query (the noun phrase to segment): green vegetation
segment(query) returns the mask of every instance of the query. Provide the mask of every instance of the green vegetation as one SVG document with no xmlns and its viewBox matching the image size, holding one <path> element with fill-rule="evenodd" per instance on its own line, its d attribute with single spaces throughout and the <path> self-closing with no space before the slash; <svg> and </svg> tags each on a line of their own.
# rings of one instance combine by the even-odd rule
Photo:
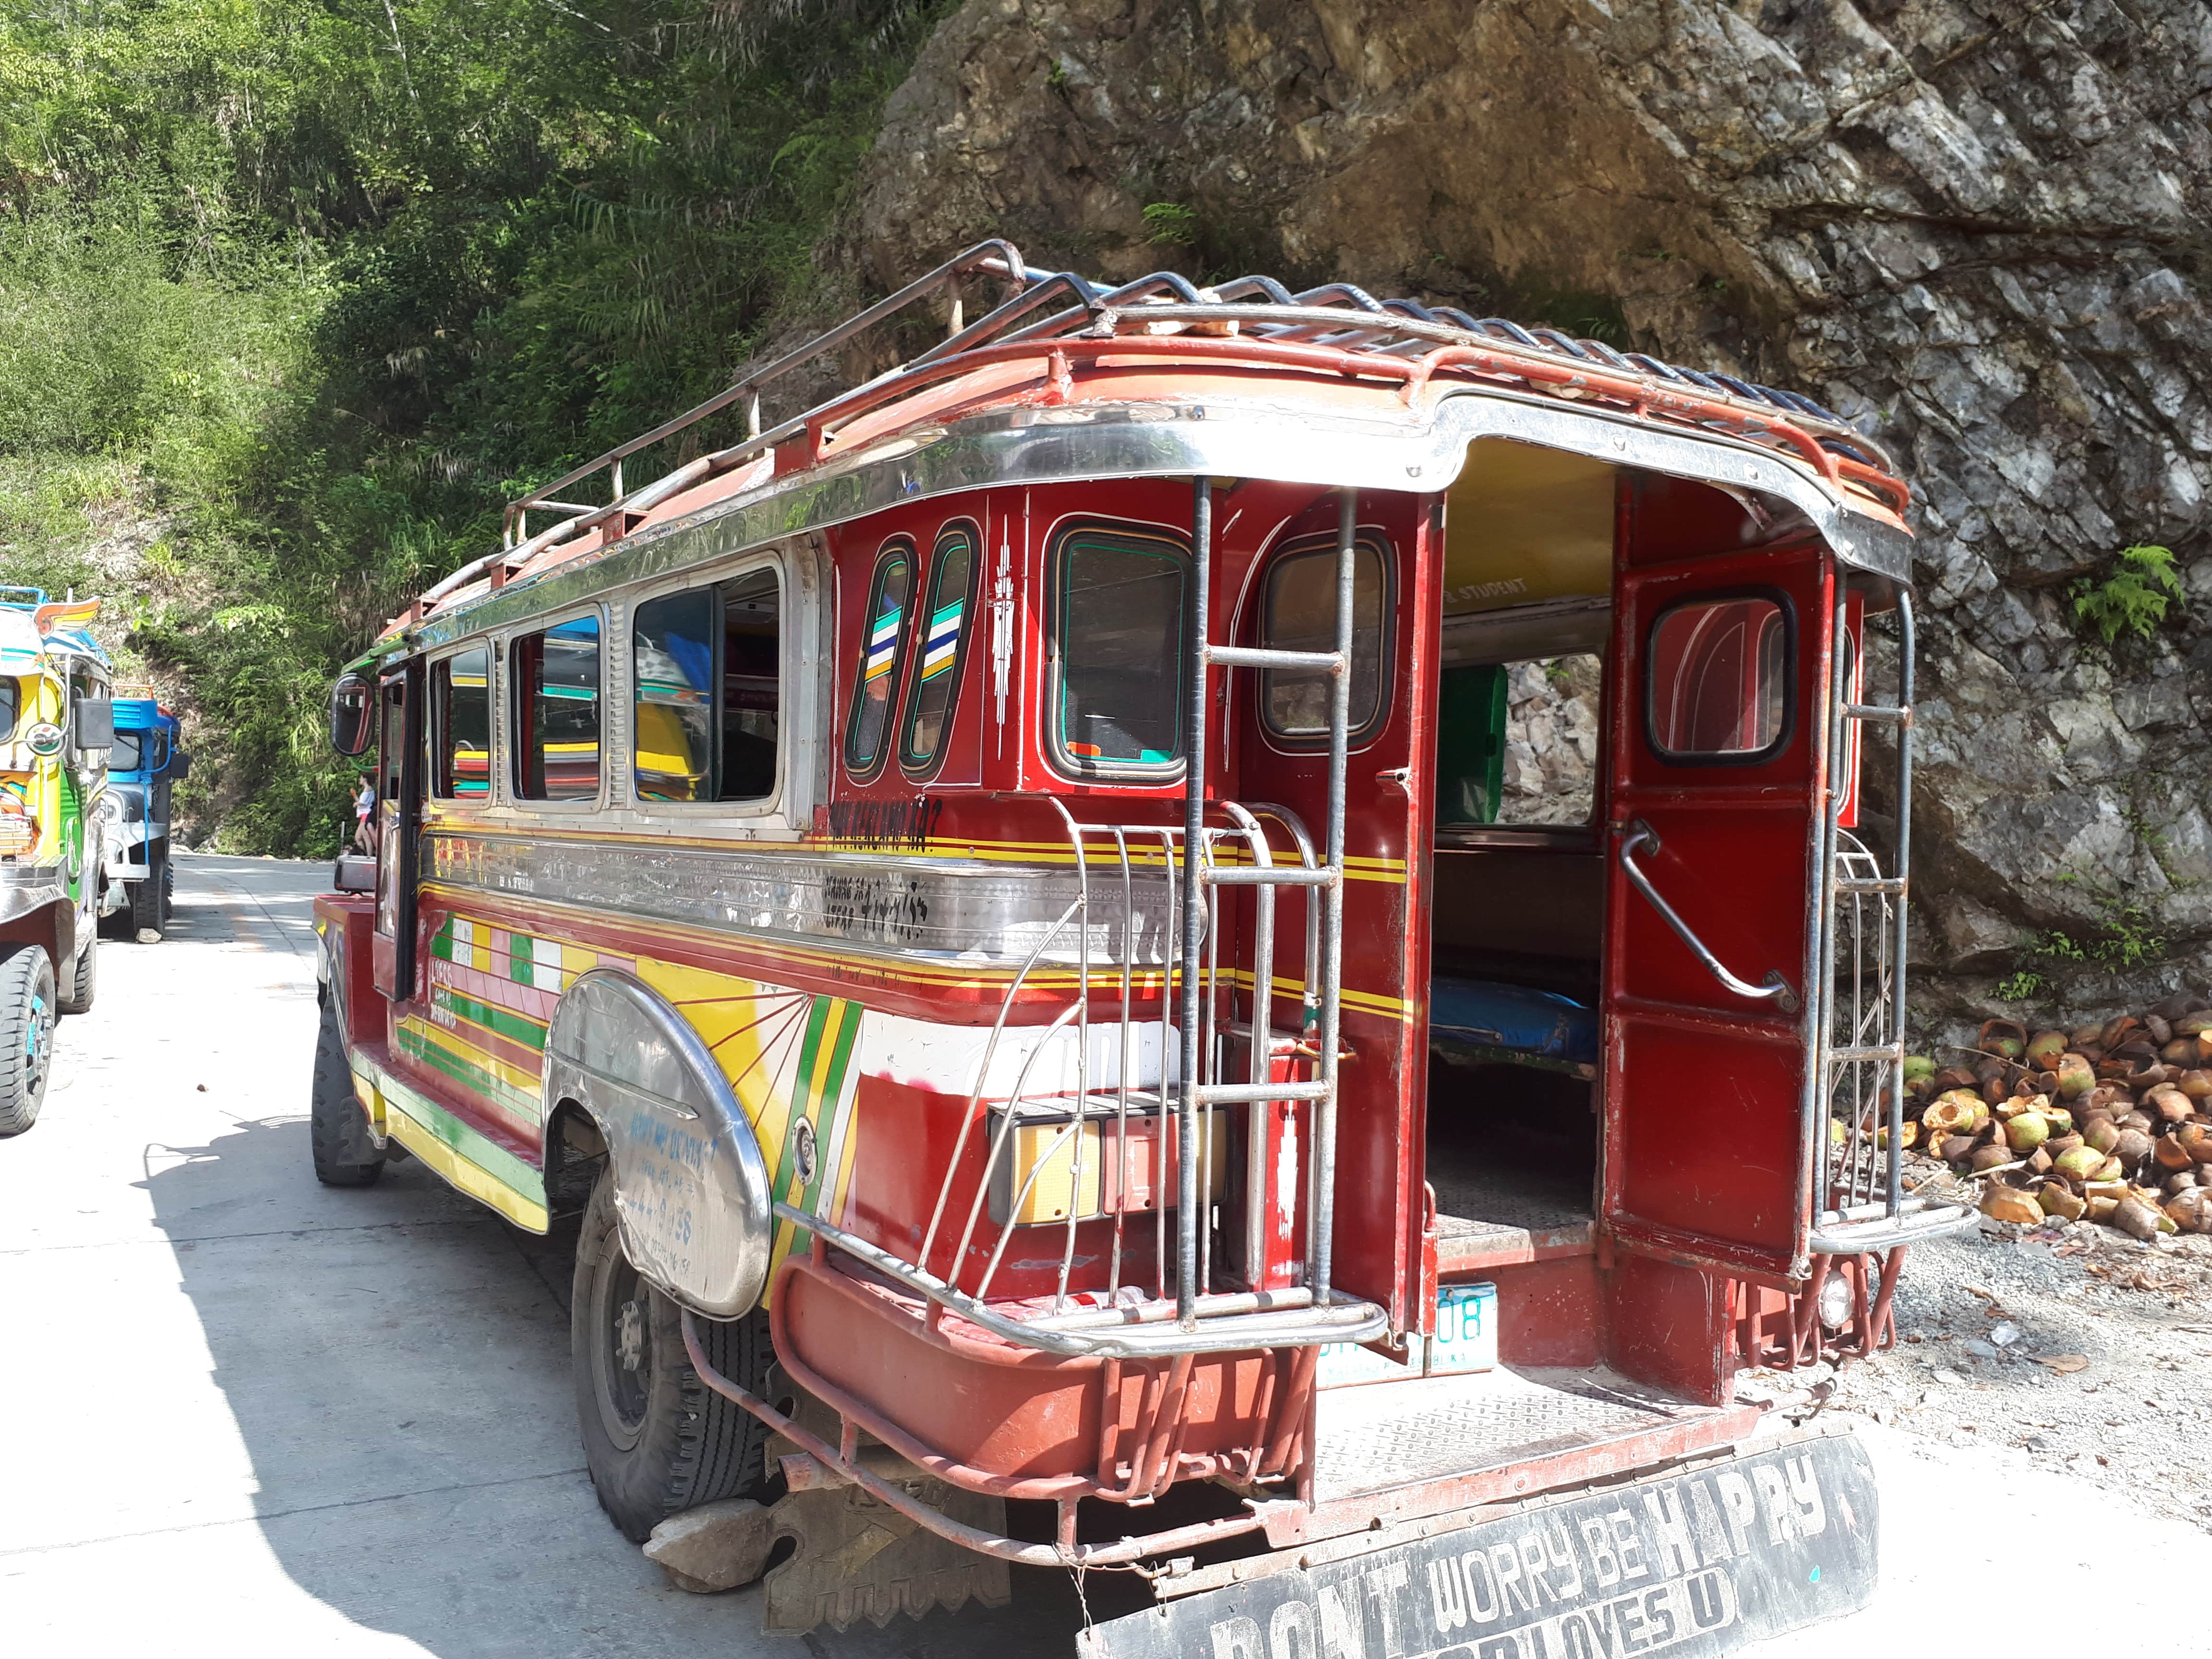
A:
<svg viewBox="0 0 2212 1659">
<path fill-rule="evenodd" d="M 2022 947 L 2012 974 L 1998 982 L 1993 993 L 1999 1000 L 2018 1003 L 2032 1000 L 2051 987 L 2052 973 L 2069 967 L 2096 963 L 2116 971 L 2132 969 L 2162 955 L 2166 939 L 2154 930 L 2158 919 L 2151 905 L 2118 891 L 2099 891 L 2089 896 L 2098 915 L 2095 936 L 2078 941 L 2063 931 L 2050 930 L 2034 936 Z M 2078 884 L 2081 878 L 2069 874 L 2057 878 L 2058 884 Z"/>
<path fill-rule="evenodd" d="M 2084 579 L 2075 583 L 2072 594 L 2075 619 L 2094 630 L 2108 648 L 2123 635 L 2148 639 L 2166 618 L 2170 607 L 2182 599 L 2184 591 L 2172 550 L 2163 546 L 2139 544 L 2121 550 L 2113 571 L 2099 583 Z"/>
<path fill-rule="evenodd" d="M 880 111 L 944 0 L 106 0 L 0 1 L 0 580 L 107 594 L 128 625 L 126 655 L 186 685 L 201 717 L 194 796 L 235 849 L 327 853 L 339 837 L 346 779 L 319 731 L 329 678 L 415 588 L 494 543 L 502 501 L 722 386 L 775 319 L 812 310 L 822 283 L 810 258 L 842 202 Z"/>
</svg>

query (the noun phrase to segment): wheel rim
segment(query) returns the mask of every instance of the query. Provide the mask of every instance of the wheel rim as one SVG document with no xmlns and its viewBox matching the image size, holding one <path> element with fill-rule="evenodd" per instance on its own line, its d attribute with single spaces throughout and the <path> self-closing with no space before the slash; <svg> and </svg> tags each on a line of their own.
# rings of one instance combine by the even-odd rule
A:
<svg viewBox="0 0 2212 1659">
<path fill-rule="evenodd" d="M 603 1428 L 616 1449 L 627 1451 L 638 1443 L 646 1419 L 653 1370 L 649 1290 L 612 1239 L 594 1277 L 590 1312 L 594 1393 Z"/>
</svg>

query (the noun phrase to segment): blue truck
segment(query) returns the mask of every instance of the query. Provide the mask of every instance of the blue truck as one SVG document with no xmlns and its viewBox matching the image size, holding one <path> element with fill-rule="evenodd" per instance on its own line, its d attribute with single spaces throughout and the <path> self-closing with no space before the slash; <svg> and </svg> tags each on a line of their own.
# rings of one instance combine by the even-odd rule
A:
<svg viewBox="0 0 2212 1659">
<path fill-rule="evenodd" d="M 171 855 L 171 787 L 188 775 L 191 760 L 181 746 L 181 731 L 176 716 L 153 697 L 119 697 L 114 701 L 114 745 L 109 754 L 107 803 L 104 814 L 104 869 L 114 924 L 137 936 L 161 932 L 167 927 L 173 884 Z"/>
</svg>

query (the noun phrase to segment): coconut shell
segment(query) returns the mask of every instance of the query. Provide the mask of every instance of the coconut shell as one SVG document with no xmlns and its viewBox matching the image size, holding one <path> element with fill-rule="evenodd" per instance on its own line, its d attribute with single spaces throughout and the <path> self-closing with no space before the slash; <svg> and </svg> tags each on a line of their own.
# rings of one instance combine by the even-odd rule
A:
<svg viewBox="0 0 2212 1659">
<path fill-rule="evenodd" d="M 2169 1194 L 2196 1188 L 2200 1185 L 2197 1171 L 2193 1169 L 2171 1173 L 2165 1184 L 2165 1189 Z"/>
<path fill-rule="evenodd" d="M 2143 1021 L 2131 1014 L 2121 1014 L 2108 1021 L 2103 1028 L 2099 1040 L 2109 1052 L 2130 1042 L 2142 1030 Z"/>
<path fill-rule="evenodd" d="M 2147 1012 L 2144 1017 L 2145 1030 L 2149 1040 L 2155 1045 L 2162 1046 L 2172 1039 L 2173 1034 L 2170 1022 L 2153 1012 Z"/>
<path fill-rule="evenodd" d="M 2177 1036 L 2195 1036 L 2212 1028 L 2212 1012 L 2201 1008 L 2173 1018 L 2172 1024 Z"/>
<path fill-rule="evenodd" d="M 2195 1161 L 2186 1149 L 2171 1135 L 2160 1137 L 2154 1145 L 2154 1158 L 2159 1169 L 2170 1174 L 2179 1171 L 2193 1171 Z"/>
<path fill-rule="evenodd" d="M 1975 1149 L 1975 1142 L 1970 1135 L 1952 1134 L 1943 1138 L 1940 1144 L 1940 1153 L 1945 1162 L 1955 1164 L 1964 1164 L 1972 1154 Z"/>
<path fill-rule="evenodd" d="M 2091 1179 L 2100 1182 L 2112 1182 L 2124 1181 L 2129 1174 L 2128 1167 L 2115 1155 L 2106 1158 L 2093 1173 Z"/>
<path fill-rule="evenodd" d="M 2212 1127 L 2197 1121 L 2177 1126 L 2172 1139 L 2199 1164 L 2212 1163 Z"/>
<path fill-rule="evenodd" d="M 2121 1132 L 2110 1154 L 2125 1172 L 2131 1173 L 2140 1169 L 2153 1155 L 2154 1144 L 2151 1136 L 2139 1130 L 2125 1130 Z"/>
<path fill-rule="evenodd" d="M 2205 1000 L 2184 988 L 2173 993 L 2153 1005 L 2148 1012 L 2147 1018 L 2154 1017 L 2174 1023 L 2190 1012 L 2208 1006 Z"/>
<path fill-rule="evenodd" d="M 2058 1030 L 2046 1029 L 2037 1032 L 2028 1040 L 2022 1058 L 2031 1066 L 2045 1068 L 2051 1067 L 2067 1048 L 2066 1034 Z"/>
<path fill-rule="evenodd" d="M 2106 1155 L 2102 1150 L 2088 1146 L 2077 1146 L 2054 1155 L 2054 1167 L 2060 1175 L 2072 1180 L 2088 1181 L 2105 1162 Z"/>
<path fill-rule="evenodd" d="M 1991 1144 L 1978 1147 L 1971 1157 L 1970 1165 L 1973 1172 L 1978 1174 L 2017 1161 L 2012 1149 L 2001 1144 Z"/>
<path fill-rule="evenodd" d="M 1935 1092 L 1939 1097 L 1947 1091 L 1960 1088 L 1978 1091 L 1978 1080 L 1972 1073 L 1957 1066 L 1946 1066 L 1934 1074 L 1931 1081 Z"/>
<path fill-rule="evenodd" d="M 2015 1152 L 2024 1154 L 2034 1152 L 2050 1137 L 2051 1128 L 2048 1122 L 2039 1112 L 2021 1112 L 2006 1121 L 2004 1127 L 2006 1143 Z"/>
<path fill-rule="evenodd" d="M 2161 1212 L 2139 1198 L 2130 1195 L 2117 1204 L 2110 1224 L 2138 1240 L 2148 1241 L 2160 1231 L 2158 1224 Z"/>
<path fill-rule="evenodd" d="M 2109 1118 L 2093 1118 L 2082 1132 L 2081 1139 L 2101 1157 L 2112 1152 L 2118 1141 L 2121 1133 Z"/>
<path fill-rule="evenodd" d="M 2057 1073 L 2057 1092 L 2064 1098 L 2070 1100 L 2080 1097 L 2096 1086 L 2096 1079 L 2092 1062 L 2079 1051 L 2069 1053 L 2062 1058 Z"/>
<path fill-rule="evenodd" d="M 1908 1054 L 1904 1058 L 1903 1071 L 1906 1085 L 1911 1085 L 1933 1078 L 1937 1069 L 1932 1059 L 1925 1055 Z"/>
<path fill-rule="evenodd" d="M 2212 1231 L 2212 1193 L 2202 1188 L 2191 1188 L 2169 1196 L 2163 1206 L 2163 1212 L 2182 1231 L 2200 1233 Z"/>
<path fill-rule="evenodd" d="M 2116 1210 L 2119 1200 L 2112 1197 L 2100 1196 L 2088 1198 L 2086 1201 L 2086 1218 L 2094 1222 L 2108 1222 Z"/>
<path fill-rule="evenodd" d="M 2212 1070 L 2192 1068 L 2182 1072 L 2178 1077 L 2169 1080 L 2179 1091 L 2194 1102 L 2212 1098 Z"/>
<path fill-rule="evenodd" d="M 2166 1065 L 2189 1068 L 2197 1064 L 2201 1046 L 2195 1036 L 2172 1038 L 2159 1049 L 2159 1058 Z"/>
<path fill-rule="evenodd" d="M 2034 1196 L 2019 1189 L 1992 1181 L 1984 1193 L 1980 1206 L 1982 1212 L 2001 1221 L 2026 1225 L 2039 1224 L 2046 1217 Z"/>
<path fill-rule="evenodd" d="M 2046 1215 L 2073 1221 L 2081 1219 L 2087 1209 L 2087 1201 L 2073 1193 L 2061 1182 L 2047 1182 L 2037 1192 L 2037 1201 Z"/>
<path fill-rule="evenodd" d="M 1986 1020 L 1978 1030 L 1976 1046 L 1985 1052 L 2002 1055 L 2008 1060 L 2019 1060 L 2025 1049 L 2028 1036 L 2025 1029 L 2016 1022 L 1999 1018 Z"/>
<path fill-rule="evenodd" d="M 2033 1173 L 2039 1176 L 2048 1174 L 2052 1168 L 2053 1159 L 2046 1146 L 2038 1146 L 2029 1156 L 2027 1161 L 2027 1168 Z"/>
<path fill-rule="evenodd" d="M 2188 1120 L 2196 1110 L 2196 1103 L 2179 1089 L 2168 1085 L 2162 1085 L 2147 1097 L 2146 1104 L 2150 1109 L 2148 1115 L 2166 1124 L 2174 1124 Z"/>
</svg>

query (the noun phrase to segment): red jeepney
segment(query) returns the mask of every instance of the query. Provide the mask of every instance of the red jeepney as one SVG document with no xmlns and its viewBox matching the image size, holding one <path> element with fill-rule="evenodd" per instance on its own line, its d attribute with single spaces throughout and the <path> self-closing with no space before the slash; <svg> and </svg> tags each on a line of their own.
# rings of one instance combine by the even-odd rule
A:
<svg viewBox="0 0 2212 1659">
<path fill-rule="evenodd" d="M 1872 1590 L 1873 1490 L 1850 1437 L 1771 1433 L 1737 1373 L 1883 1346 L 1907 1245 L 1972 1219 L 1905 1194 L 1899 1170 L 1912 642 L 1906 491 L 1874 441 L 1809 399 L 1504 320 L 1255 276 L 1201 289 L 1170 273 L 1109 289 L 988 242 L 796 353 L 510 508 L 505 544 L 423 593 L 340 681 L 332 738 L 377 763 L 378 859 L 319 904 L 325 1004 L 313 1102 L 317 1174 L 366 1185 L 397 1146 L 527 1229 L 578 1222 L 574 1350 L 580 1431 L 604 1506 L 631 1537 L 715 1499 L 763 1503 L 759 1533 L 801 1540 L 768 1585 L 776 1628 L 1004 1597 L 1009 1565 L 1142 1569 L 1160 1607 L 1085 1632 L 1096 1656 L 1710 1653 L 1861 1605 Z M 949 336 L 854 391 L 765 428 L 760 401 L 786 374 L 929 304 Z M 1878 821 L 1859 785 L 1869 726 L 1884 781 Z"/>
</svg>

